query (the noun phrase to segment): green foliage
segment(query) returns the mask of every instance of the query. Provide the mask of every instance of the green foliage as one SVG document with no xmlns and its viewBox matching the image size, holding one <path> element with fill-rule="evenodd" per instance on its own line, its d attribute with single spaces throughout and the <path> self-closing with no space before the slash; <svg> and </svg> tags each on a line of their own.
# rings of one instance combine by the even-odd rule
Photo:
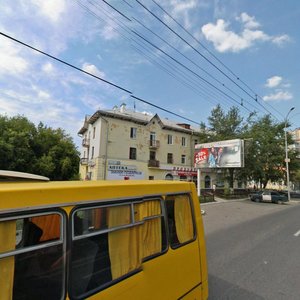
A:
<svg viewBox="0 0 300 300">
<path fill-rule="evenodd" d="M 22 116 L 18 116 L 11 118 L 4 116 L 0 116 L 0 169 L 19 171 L 38 174 L 49 177 L 52 180 L 67 180 L 79 177 L 78 176 L 79 154 L 73 142 L 72 138 L 61 129 L 53 129 L 40 123 L 37 127 L 26 118 Z"/>
<path fill-rule="evenodd" d="M 227 169 L 228 178 L 231 188 L 233 183 L 234 178 L 242 181 L 253 180 L 260 183 L 261 187 L 265 187 L 269 181 L 274 182 L 285 180 L 286 175 L 284 157 L 285 159 L 284 129 L 285 125 L 284 122 L 274 122 L 269 115 L 258 118 L 255 113 L 250 113 L 246 121 L 240 116 L 238 108 L 232 107 L 226 114 L 219 105 L 211 111 L 211 115 L 208 119 L 209 127 L 203 142 L 209 141 L 209 142 L 240 138 L 245 140 L 245 167 L 237 169 Z M 299 159 L 297 159 L 295 151 L 289 151 L 291 178 L 296 174 L 300 167 Z M 292 139 L 288 134 L 288 144 L 292 144 Z M 206 129 L 205 124 L 201 126 Z"/>
</svg>

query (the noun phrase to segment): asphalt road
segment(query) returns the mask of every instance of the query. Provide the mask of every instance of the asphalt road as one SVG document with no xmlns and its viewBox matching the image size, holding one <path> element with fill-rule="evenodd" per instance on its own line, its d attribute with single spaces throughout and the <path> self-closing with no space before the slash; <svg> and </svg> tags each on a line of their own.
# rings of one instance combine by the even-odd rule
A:
<svg viewBox="0 0 300 300">
<path fill-rule="evenodd" d="M 281 299 L 288 300 L 300 300 L 300 204 L 294 203 L 283 205 L 264 203 L 254 203 L 250 201 L 234 202 L 202 205 L 206 213 L 203 217 L 206 239 L 209 279 L 209 300 L 227 299 L 256 300 L 268 299 L 273 300 Z"/>
</svg>

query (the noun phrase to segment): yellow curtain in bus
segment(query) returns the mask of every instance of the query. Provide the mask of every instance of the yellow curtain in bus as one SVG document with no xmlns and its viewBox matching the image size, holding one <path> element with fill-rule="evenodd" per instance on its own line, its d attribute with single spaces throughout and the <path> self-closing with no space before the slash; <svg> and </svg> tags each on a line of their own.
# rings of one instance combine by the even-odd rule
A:
<svg viewBox="0 0 300 300">
<path fill-rule="evenodd" d="M 0 260 L 0 299 L 8 299 L 8 300 L 12 299 L 13 294 L 14 272 L 14 256 L 3 259 Z M 15 249 L 16 241 L 16 221 L 5 221 L 0 223 L 0 252 L 10 251 Z"/>
<path fill-rule="evenodd" d="M 190 202 L 188 197 L 184 195 L 180 195 L 175 197 L 175 201 L 174 210 L 175 219 L 176 231 L 178 239 L 180 243 L 183 243 L 192 239 L 194 235 L 193 228 L 192 216 L 191 211 Z"/>
<path fill-rule="evenodd" d="M 109 247 L 109 253 L 111 264 L 112 279 L 118 278 L 138 268 L 141 264 L 141 252 L 139 238 L 139 226 L 129 228 L 117 230 L 109 233 L 108 237 Z M 122 225 L 129 224 L 130 222 L 130 206 L 126 205 L 127 206 L 112 207 L 108 209 L 108 222 L 109 228 L 111 228 Z"/>
<path fill-rule="evenodd" d="M 161 217 L 154 219 L 145 221 L 145 222 L 140 228 L 140 236 L 142 251 L 142 258 L 161 252 L 162 248 L 162 244 L 161 221 Z M 138 207 L 139 221 L 146 217 L 153 216 L 162 214 L 161 213 L 160 201 L 148 201 L 141 203 Z"/>
<path fill-rule="evenodd" d="M 60 215 L 56 214 L 52 214 L 50 215 L 40 216 L 31 218 L 31 222 L 32 222 L 44 231 L 39 241 L 41 242 L 60 238 Z"/>
</svg>

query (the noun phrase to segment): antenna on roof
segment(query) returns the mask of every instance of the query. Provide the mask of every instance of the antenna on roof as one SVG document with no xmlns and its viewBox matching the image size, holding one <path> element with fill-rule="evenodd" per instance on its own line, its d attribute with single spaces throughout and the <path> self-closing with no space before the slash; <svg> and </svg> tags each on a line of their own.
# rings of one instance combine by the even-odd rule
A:
<svg viewBox="0 0 300 300">
<path fill-rule="evenodd" d="M 134 112 L 136 112 L 136 104 L 134 100 Z"/>
</svg>

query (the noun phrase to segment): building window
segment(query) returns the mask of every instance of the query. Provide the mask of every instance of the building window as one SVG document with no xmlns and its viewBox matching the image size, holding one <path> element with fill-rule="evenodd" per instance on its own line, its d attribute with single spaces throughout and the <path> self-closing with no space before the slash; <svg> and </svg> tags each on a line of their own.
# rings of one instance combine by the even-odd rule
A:
<svg viewBox="0 0 300 300">
<path fill-rule="evenodd" d="M 156 133 L 154 132 L 150 132 L 150 144 L 151 148 L 152 146 L 156 146 Z"/>
<path fill-rule="evenodd" d="M 172 153 L 168 153 L 167 156 L 167 163 L 169 164 L 173 164 L 173 154 Z"/>
<path fill-rule="evenodd" d="M 136 139 L 137 128 L 133 128 L 133 126 L 130 131 L 130 138 L 135 139 Z"/>
<path fill-rule="evenodd" d="M 95 139 L 96 127 L 93 127 L 93 139 Z"/>
<path fill-rule="evenodd" d="M 182 164 L 186 164 L 186 155 L 181 155 L 181 162 Z"/>
<path fill-rule="evenodd" d="M 205 188 L 211 188 L 211 180 L 210 176 L 206 175 L 205 178 Z"/>
<path fill-rule="evenodd" d="M 149 159 L 152 160 L 156 160 L 156 152 L 154 151 L 150 151 L 150 154 Z"/>
<path fill-rule="evenodd" d="M 184 137 L 182 137 L 182 146 L 186 147 L 186 138 Z"/>
<path fill-rule="evenodd" d="M 167 175 L 166 173 L 165 180 L 173 180 L 173 175 L 169 173 Z"/>
<path fill-rule="evenodd" d="M 198 144 L 198 140 L 196 138 L 194 141 L 194 145 Z"/>
<path fill-rule="evenodd" d="M 92 146 L 91 157 L 92 160 L 94 157 L 94 146 Z"/>
<path fill-rule="evenodd" d="M 154 180 L 154 176 L 149 176 L 149 180 Z"/>
<path fill-rule="evenodd" d="M 137 155 L 136 148 L 130 147 L 129 158 L 130 159 L 136 160 Z"/>
<path fill-rule="evenodd" d="M 168 135 L 168 138 L 167 143 L 170 145 L 174 144 L 173 143 L 173 136 L 172 135 Z"/>
</svg>

